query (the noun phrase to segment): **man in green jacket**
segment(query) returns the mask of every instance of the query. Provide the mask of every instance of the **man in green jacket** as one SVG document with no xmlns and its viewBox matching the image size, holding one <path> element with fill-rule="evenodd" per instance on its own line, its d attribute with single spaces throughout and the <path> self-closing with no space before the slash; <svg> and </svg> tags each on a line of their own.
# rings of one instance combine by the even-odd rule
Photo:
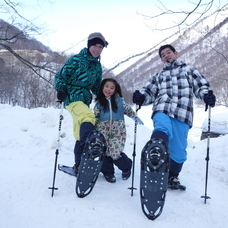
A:
<svg viewBox="0 0 228 228">
<path fill-rule="evenodd" d="M 102 52 L 104 47 L 107 47 L 108 43 L 100 32 L 96 32 L 89 35 L 88 39 L 87 48 L 82 49 L 79 53 L 71 57 L 67 60 L 65 64 L 60 71 L 56 74 L 55 79 L 55 88 L 57 91 L 57 97 L 60 102 L 64 102 L 64 107 L 69 111 L 72 116 L 73 122 L 73 130 L 76 141 L 74 152 L 75 152 L 75 162 L 74 169 L 76 173 L 80 163 L 82 151 L 85 141 L 90 132 L 95 129 L 95 117 L 89 106 L 92 100 L 92 94 L 97 95 L 101 83 L 102 77 L 102 69 L 100 61 L 100 56 Z"/>
</svg>

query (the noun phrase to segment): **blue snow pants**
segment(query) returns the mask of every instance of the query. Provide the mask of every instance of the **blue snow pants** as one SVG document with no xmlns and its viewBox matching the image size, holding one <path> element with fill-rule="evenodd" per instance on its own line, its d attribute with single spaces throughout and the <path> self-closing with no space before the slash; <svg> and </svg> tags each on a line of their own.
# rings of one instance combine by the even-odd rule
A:
<svg viewBox="0 0 228 228">
<path fill-rule="evenodd" d="M 187 151 L 186 153 L 187 143 L 188 132 L 190 128 L 190 126 L 189 125 L 176 119 L 171 117 L 164 113 L 160 112 L 157 112 L 153 117 L 153 122 L 154 128 L 153 132 L 160 131 L 164 132 L 168 135 L 169 141 L 168 145 L 170 153 L 170 157 L 174 162 L 178 163 L 182 163 L 186 161 L 187 159 Z"/>
</svg>

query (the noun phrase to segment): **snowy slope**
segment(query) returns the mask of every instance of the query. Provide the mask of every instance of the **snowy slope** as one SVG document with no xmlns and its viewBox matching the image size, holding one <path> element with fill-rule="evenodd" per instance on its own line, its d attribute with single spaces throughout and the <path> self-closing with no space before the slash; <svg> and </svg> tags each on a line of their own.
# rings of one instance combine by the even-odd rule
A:
<svg viewBox="0 0 228 228">
<path fill-rule="evenodd" d="M 219 99 L 223 99 L 220 93 L 221 88 L 225 86 L 227 67 L 226 55 L 221 55 L 221 53 L 226 53 L 227 48 L 228 24 L 228 8 L 223 11 L 214 14 L 202 20 L 195 25 L 167 39 L 163 40 L 147 51 L 138 59 L 133 58 L 118 67 L 114 72 L 117 73 L 116 78 L 126 89 L 125 94 L 129 94 L 136 90 L 140 90 L 149 81 L 147 80 L 162 69 L 163 64 L 158 55 L 158 48 L 162 45 L 171 43 L 174 46 L 178 53 L 178 58 L 186 63 L 195 67 L 209 80 L 213 88 Z M 222 85 L 217 84 L 221 81 Z M 132 102 L 129 98 L 128 102 Z M 225 92 L 226 88 L 224 88 Z"/>
<path fill-rule="evenodd" d="M 228 172 L 227 165 L 228 135 L 210 140 L 210 152 L 209 171 L 208 194 L 211 198 L 205 205 L 201 197 L 204 193 L 206 164 L 205 160 L 207 144 L 207 140 L 199 141 L 202 122 L 207 116 L 202 107 L 195 110 L 195 118 L 194 125 L 189 135 L 188 160 L 185 164 L 180 177 L 182 183 L 187 186 L 186 192 L 168 190 L 164 209 L 162 215 L 154 221 L 148 220 L 142 212 L 140 204 L 139 192 L 140 164 L 140 152 L 150 136 L 152 130 L 144 126 L 138 126 L 134 185 L 137 189 L 132 197 L 130 193 L 131 179 L 124 182 L 121 178 L 121 172 L 116 169 L 117 182 L 113 184 L 106 182 L 101 174 L 91 195 L 81 199 L 75 195 L 75 178 L 57 171 L 56 182 L 58 189 L 53 198 L 48 187 L 52 186 L 53 173 L 59 117 L 59 110 L 52 108 L 41 108 L 29 110 L 21 107 L 14 107 L 0 104 L 1 121 L 0 142 L 0 164 L 1 170 L 0 177 L 1 183 L 0 194 L 1 198 L 0 217 L 0 227 L 5 228 L 46 228 L 50 227 L 61 228 L 81 228 L 88 227 L 99 228 L 103 227 L 116 228 L 151 227 L 158 228 L 177 227 L 194 228 L 198 227 L 205 228 L 210 227 L 223 228 L 227 226 L 228 218 L 227 214 L 228 208 L 227 202 L 228 192 Z M 61 149 L 58 159 L 59 163 L 73 165 L 73 155 L 74 139 L 72 135 L 72 126 L 70 114 L 64 109 L 64 118 L 61 131 L 67 135 L 61 139 Z M 126 116 L 127 130 L 128 136 L 125 151 L 128 155 L 132 155 L 134 136 L 134 122 Z M 149 106 L 139 111 L 139 115 L 147 124 L 150 111 Z M 215 107 L 212 112 L 217 113 L 222 112 L 225 108 Z"/>
</svg>

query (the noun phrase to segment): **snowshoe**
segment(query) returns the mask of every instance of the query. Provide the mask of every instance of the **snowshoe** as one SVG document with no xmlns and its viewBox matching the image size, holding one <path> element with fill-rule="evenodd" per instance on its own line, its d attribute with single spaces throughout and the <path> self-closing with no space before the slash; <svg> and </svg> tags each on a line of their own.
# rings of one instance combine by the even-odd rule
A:
<svg viewBox="0 0 228 228">
<path fill-rule="evenodd" d="M 84 146 L 80 164 L 78 171 L 78 173 L 76 183 L 76 193 L 78 197 L 82 198 L 88 195 L 92 191 L 94 187 L 102 166 L 107 146 L 105 140 L 104 136 L 99 132 L 95 130 L 93 130 L 89 135 L 87 138 Z"/>
<path fill-rule="evenodd" d="M 164 206 L 167 189 L 168 185 L 169 159 L 169 154 L 168 149 L 165 143 L 162 139 L 152 139 L 147 142 L 142 151 L 141 156 L 141 162 L 140 185 L 140 194 L 142 211 L 146 215 L 148 219 L 153 220 L 157 218 L 162 212 Z"/>
</svg>

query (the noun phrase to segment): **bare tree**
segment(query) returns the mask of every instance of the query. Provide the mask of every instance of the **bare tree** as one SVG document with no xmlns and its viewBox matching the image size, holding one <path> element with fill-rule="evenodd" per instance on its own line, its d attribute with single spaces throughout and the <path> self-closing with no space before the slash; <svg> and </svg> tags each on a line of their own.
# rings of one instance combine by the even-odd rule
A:
<svg viewBox="0 0 228 228">
<path fill-rule="evenodd" d="M 53 52 L 50 48 L 45 46 L 33 38 L 36 35 L 43 34 L 45 31 L 45 25 L 37 25 L 35 19 L 30 20 L 21 13 L 27 6 L 18 1 L 8 0 L 4 0 L 0 2 L 0 11 L 1 15 L 5 20 L 0 19 L 0 51 L 1 55 L 0 62 L 0 102 L 9 104 L 18 105 L 29 108 L 41 107 L 46 107 L 50 105 L 54 105 L 56 96 L 55 91 L 53 88 L 53 81 L 55 73 L 58 71 L 67 57 L 64 53 Z M 37 5 L 40 2 L 37 0 Z"/>
<path fill-rule="evenodd" d="M 176 29 L 180 31 L 187 28 L 192 26 L 198 22 L 202 19 L 208 16 L 217 12 L 219 12 L 224 9 L 228 6 L 228 3 L 221 4 L 221 0 L 199 0 L 194 2 L 187 0 L 189 1 L 183 1 L 180 3 L 187 3 L 189 4 L 184 4 L 182 5 L 187 5 L 187 10 L 185 9 L 179 9 L 179 10 L 175 8 L 175 10 L 168 8 L 164 5 L 162 1 L 158 0 L 159 5 L 157 7 L 160 12 L 158 14 L 152 15 L 148 15 L 140 14 L 147 20 L 149 20 L 155 24 L 151 26 L 147 25 L 149 26 L 151 30 L 159 31 L 170 30 Z M 172 19 L 168 21 L 170 22 L 171 20 L 171 24 L 163 26 L 162 27 L 159 21 L 164 21 L 165 18 L 166 20 L 168 15 L 170 19 L 171 17 Z M 174 20 L 175 16 L 177 16 L 177 20 L 175 22 Z"/>
<path fill-rule="evenodd" d="M 32 71 L 41 78 L 52 86 L 52 78 L 48 78 L 39 73 L 42 71 L 48 73 L 48 75 L 52 75 L 56 73 L 56 69 L 52 63 L 58 61 L 57 58 L 61 58 L 59 54 L 51 55 L 44 61 L 39 61 L 39 64 L 27 59 L 17 51 L 21 46 L 25 47 L 25 40 L 30 40 L 30 45 L 35 43 L 31 37 L 33 35 L 38 35 L 44 32 L 43 25 L 38 26 L 32 21 L 23 16 L 20 12 L 25 6 L 21 3 L 8 0 L 3 0 L 3 3 L 0 3 L 0 10 L 1 14 L 8 15 L 7 22 L 0 20 L 0 49 L 5 50 L 16 58 L 25 65 Z M 41 47 L 37 47 L 38 50 Z M 35 42 L 38 43 L 38 41 Z"/>
<path fill-rule="evenodd" d="M 220 0 L 199 0 L 195 2 L 189 1 L 190 0 L 185 1 L 181 1 L 182 4 L 186 2 L 189 3 L 188 10 L 184 9 L 183 10 L 179 10 L 175 8 L 175 10 L 168 8 L 162 1 L 158 0 L 158 6 L 156 6 L 160 12 L 154 15 L 146 15 L 142 13 L 137 13 L 143 17 L 147 21 L 146 26 L 153 31 L 162 32 L 170 29 L 170 33 L 165 38 L 148 50 L 140 53 L 135 54 L 125 59 L 118 63 L 114 66 L 108 71 L 106 73 L 116 68 L 120 65 L 136 57 L 144 55 L 150 55 L 152 50 L 157 47 L 162 43 L 186 29 L 192 26 L 198 22 L 202 19 L 214 13 L 219 12 L 226 8 L 228 4 L 227 2 L 222 4 Z M 165 22 L 165 27 L 158 22 Z M 176 20 L 172 19 L 177 16 Z M 150 21 L 150 26 L 148 22 L 148 21 Z"/>
</svg>

